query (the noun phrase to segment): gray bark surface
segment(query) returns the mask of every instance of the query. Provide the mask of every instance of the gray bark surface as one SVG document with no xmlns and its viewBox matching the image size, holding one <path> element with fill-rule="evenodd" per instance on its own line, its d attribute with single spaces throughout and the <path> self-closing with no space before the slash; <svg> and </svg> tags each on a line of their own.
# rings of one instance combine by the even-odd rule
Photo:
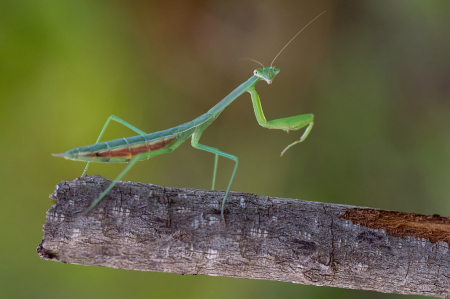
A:
<svg viewBox="0 0 450 299">
<path fill-rule="evenodd" d="M 163 187 L 154 185 L 129 182 L 120 182 L 86 217 L 81 214 L 110 182 L 102 177 L 89 176 L 71 182 L 61 181 L 52 197 L 57 203 L 48 211 L 43 240 L 37 250 L 42 259 L 75 264 L 99 266 L 146 271 L 167 272 L 181 274 L 197 274 L 271 280 L 313 285 L 378 291 L 389 293 L 412 294 L 450 298 L 450 256 L 448 238 L 450 231 L 448 219 L 437 215 L 427 216 L 412 214 L 400 213 L 403 224 L 397 223 L 386 229 L 372 229 L 369 222 L 377 224 L 380 228 L 381 219 L 388 219 L 378 210 L 351 206 L 263 196 L 246 193 L 230 192 L 225 208 L 225 221 L 221 218 L 220 209 L 224 192 Z M 429 235 L 424 230 L 420 236 L 412 229 L 426 222 Z M 440 239 L 433 237 L 435 227 L 444 237 Z M 366 221 L 358 222 L 358 216 Z M 370 220 L 366 212 L 370 212 Z"/>
</svg>

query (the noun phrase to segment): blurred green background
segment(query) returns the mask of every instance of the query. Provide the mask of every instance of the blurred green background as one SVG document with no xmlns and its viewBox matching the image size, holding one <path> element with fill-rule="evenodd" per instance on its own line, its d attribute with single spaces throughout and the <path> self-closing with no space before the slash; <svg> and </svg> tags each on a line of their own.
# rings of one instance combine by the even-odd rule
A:
<svg viewBox="0 0 450 299">
<path fill-rule="evenodd" d="M 271 119 L 307 113 L 315 114 L 315 126 L 306 142 L 292 148 L 280 159 L 279 154 L 286 145 L 299 138 L 301 133 L 262 129 L 256 122 L 249 94 L 243 95 L 227 108 L 202 136 L 202 143 L 238 156 L 241 163 L 231 190 L 281 197 L 364 206 L 426 214 L 450 215 L 450 1 L 397 0 L 361 1 L 255 1 L 82 1 L 0 1 L 0 127 L 2 163 L 0 169 L 2 207 L 0 211 L 0 298 L 329 298 L 401 298 L 396 295 L 276 282 L 203 276 L 187 276 L 68 265 L 40 260 L 36 252 L 46 215 L 53 202 L 48 196 L 61 180 L 72 180 L 81 175 L 85 163 L 64 160 L 50 155 L 93 143 L 109 115 L 114 114 L 147 132 L 163 130 L 191 120 L 204 113 L 250 76 L 258 64 L 241 58 L 248 57 L 267 64 L 294 34 L 323 10 L 328 10 L 296 39 L 277 59 L 275 65 L 282 69 L 272 85 L 258 83 L 257 87 L 267 119 Z M 214 156 L 192 148 L 188 142 L 175 151 L 136 165 L 123 179 L 169 186 L 208 189 L 211 183 Z M 113 179 L 124 166 L 92 164 L 88 173 Z M 218 189 L 225 189 L 233 167 L 233 162 L 219 159 Z M 106 132 L 105 140 L 135 135 L 132 131 L 114 122 Z"/>
</svg>

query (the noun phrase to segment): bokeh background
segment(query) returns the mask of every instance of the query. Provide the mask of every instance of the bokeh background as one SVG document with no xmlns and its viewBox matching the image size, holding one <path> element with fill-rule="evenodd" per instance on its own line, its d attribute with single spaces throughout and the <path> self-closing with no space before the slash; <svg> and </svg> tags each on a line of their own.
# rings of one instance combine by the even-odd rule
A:
<svg viewBox="0 0 450 299">
<path fill-rule="evenodd" d="M 269 0 L 237 1 L 137 1 L 114 0 L 42 1 L 0 1 L 0 185 L 0 298 L 330 298 L 401 298 L 399 295 L 233 278 L 176 275 L 68 265 L 40 260 L 36 252 L 46 215 L 53 202 L 48 196 L 61 180 L 72 180 L 81 175 L 85 164 L 53 157 L 49 154 L 94 143 L 108 115 L 114 114 L 147 132 L 163 130 L 191 120 L 204 113 L 250 76 L 258 64 L 242 58 L 249 57 L 269 65 L 276 54 L 295 33 L 322 11 L 328 10 L 285 49 L 274 64 L 282 69 L 271 86 L 262 82 L 257 85 L 267 119 L 271 119 L 307 113 L 315 114 L 315 127 L 305 142 L 292 148 L 280 159 L 279 154 L 286 145 L 299 138 L 300 133 L 264 129 L 257 124 L 248 93 L 243 95 L 227 108 L 203 135 L 201 142 L 238 156 L 241 163 L 231 189 L 256 194 L 363 206 L 427 214 L 450 215 L 450 1 L 397 0 L 357 1 L 273 1 Z M 136 165 L 123 179 L 169 186 L 208 189 L 211 183 L 214 156 L 192 148 L 188 142 L 174 152 Z M 100 174 L 112 180 L 125 166 L 94 164 L 88 174 Z M 222 158 L 219 162 L 218 189 L 225 189 L 234 163 Z M 105 140 L 135 135 L 131 130 L 113 122 L 105 134 Z"/>
</svg>

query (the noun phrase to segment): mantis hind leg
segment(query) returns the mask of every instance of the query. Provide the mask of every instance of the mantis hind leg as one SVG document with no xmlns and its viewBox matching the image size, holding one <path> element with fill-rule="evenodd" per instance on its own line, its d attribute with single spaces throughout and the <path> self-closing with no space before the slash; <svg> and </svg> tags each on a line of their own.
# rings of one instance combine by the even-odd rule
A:
<svg viewBox="0 0 450 299">
<path fill-rule="evenodd" d="M 169 148 L 162 149 L 151 152 L 139 154 L 133 157 L 130 161 L 127 166 L 112 182 L 99 196 L 83 213 L 83 215 L 85 215 L 97 205 L 105 196 L 116 184 L 132 167 L 138 161 L 143 157 L 147 156 L 151 158 L 152 157 L 162 154 L 171 152 L 174 148 L 173 147 L 169 147 Z"/>
<path fill-rule="evenodd" d="M 199 140 L 202 132 L 197 132 L 199 133 L 194 133 L 192 136 L 192 141 L 191 143 L 193 147 L 202 150 L 209 152 L 210 152 L 216 155 L 215 159 L 215 163 L 213 181 L 213 188 L 214 186 L 217 168 L 217 164 L 218 158 L 219 155 L 232 160 L 235 161 L 235 165 L 229 184 L 222 202 L 221 208 L 221 212 L 222 218 L 224 215 L 224 207 L 230 188 L 236 172 L 238 165 L 238 157 L 221 151 L 215 148 L 214 148 L 204 145 L 198 143 Z"/>
<path fill-rule="evenodd" d="M 143 135 L 147 134 L 132 125 L 128 123 L 116 116 L 112 115 L 107 119 L 107 120 L 96 142 L 98 144 L 102 136 L 109 124 L 111 120 L 113 120 L 129 128 L 139 134 Z M 82 177 L 84 176 L 88 169 L 90 162 L 87 162 L 87 164 L 81 176 Z"/>
</svg>

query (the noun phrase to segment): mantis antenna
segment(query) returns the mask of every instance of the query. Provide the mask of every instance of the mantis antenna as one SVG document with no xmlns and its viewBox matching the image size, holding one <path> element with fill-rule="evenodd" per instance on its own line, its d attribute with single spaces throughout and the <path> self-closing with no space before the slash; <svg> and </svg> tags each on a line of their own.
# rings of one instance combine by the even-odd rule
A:
<svg viewBox="0 0 450 299">
<path fill-rule="evenodd" d="M 243 58 L 245 59 L 253 61 L 259 64 L 263 67 L 264 67 L 264 65 L 258 61 L 255 60 L 250 58 Z"/>
<path fill-rule="evenodd" d="M 327 11 L 324 11 L 321 13 L 311 21 L 305 26 L 289 41 L 279 52 L 275 57 L 270 66 L 272 67 L 273 63 L 275 60 L 280 54 L 292 41 L 293 40 L 307 27 L 318 18 Z"/>
</svg>

